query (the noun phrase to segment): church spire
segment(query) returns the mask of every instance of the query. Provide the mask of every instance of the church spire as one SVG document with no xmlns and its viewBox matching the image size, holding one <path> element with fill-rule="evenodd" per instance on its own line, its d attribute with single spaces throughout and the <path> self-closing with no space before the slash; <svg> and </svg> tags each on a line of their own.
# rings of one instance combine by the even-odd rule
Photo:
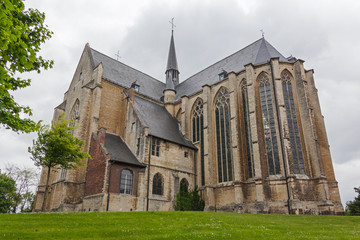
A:
<svg viewBox="0 0 360 240">
<path fill-rule="evenodd" d="M 175 88 L 179 83 L 179 74 L 177 61 L 175 48 L 173 32 L 173 26 L 174 28 L 173 18 L 171 22 L 172 26 L 172 32 L 169 50 L 167 65 L 166 72 L 165 71 L 166 77 L 166 86 L 165 90 L 175 90 Z"/>
</svg>

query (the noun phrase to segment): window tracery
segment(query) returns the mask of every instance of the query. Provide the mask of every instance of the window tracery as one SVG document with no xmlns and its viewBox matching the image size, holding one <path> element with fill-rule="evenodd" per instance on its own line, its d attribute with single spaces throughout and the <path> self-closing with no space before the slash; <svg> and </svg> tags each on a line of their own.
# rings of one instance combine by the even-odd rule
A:
<svg viewBox="0 0 360 240">
<path fill-rule="evenodd" d="M 151 154 L 154 156 L 159 156 L 160 148 L 160 139 L 153 137 L 151 143 L 152 143 Z"/>
<path fill-rule="evenodd" d="M 225 88 L 221 88 L 216 98 L 215 107 L 216 136 L 217 148 L 218 175 L 218 179 L 219 183 L 223 182 L 232 181 L 232 166 L 231 143 L 231 136 L 230 113 L 230 96 L 229 92 Z"/>
<path fill-rule="evenodd" d="M 74 104 L 70 114 L 70 119 L 72 120 L 69 125 L 69 126 L 73 127 L 75 126 L 77 121 L 79 121 L 80 117 L 80 103 L 78 99 L 77 99 Z M 73 132 L 74 134 L 74 131 Z"/>
<path fill-rule="evenodd" d="M 200 142 L 200 154 L 201 174 L 201 185 L 205 185 L 205 180 L 204 151 L 204 138 L 203 127 L 204 123 L 203 116 L 203 101 L 200 99 L 198 99 L 195 104 L 196 104 L 194 109 L 193 111 L 192 118 L 193 142 Z"/>
<path fill-rule="evenodd" d="M 133 184 L 133 175 L 132 171 L 127 169 L 123 169 L 121 172 L 120 187 L 120 193 L 123 194 L 127 194 L 131 195 L 132 194 Z"/>
<path fill-rule="evenodd" d="M 283 92 L 285 104 L 287 120 L 289 132 L 289 137 L 291 148 L 291 154 L 289 154 L 290 172 L 297 174 L 305 174 L 305 169 L 301 143 L 299 130 L 295 107 L 292 87 L 290 75 L 286 70 L 281 76 Z"/>
<path fill-rule="evenodd" d="M 274 114 L 274 108 L 272 99 L 271 86 L 268 76 L 265 73 L 260 76 L 259 88 L 260 86 L 260 95 L 262 116 L 263 122 L 265 142 L 266 154 L 268 163 L 269 175 L 281 174 L 280 165 L 278 147 L 276 132 Z"/>
</svg>

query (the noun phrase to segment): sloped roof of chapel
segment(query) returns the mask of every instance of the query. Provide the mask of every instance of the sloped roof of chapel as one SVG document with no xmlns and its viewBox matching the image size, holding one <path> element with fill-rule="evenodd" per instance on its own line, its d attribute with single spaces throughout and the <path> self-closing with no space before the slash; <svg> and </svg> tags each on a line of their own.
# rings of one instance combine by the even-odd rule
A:
<svg viewBox="0 0 360 240">
<path fill-rule="evenodd" d="M 280 61 L 285 62 L 293 62 L 295 58 L 287 59 L 269 43 L 265 38 L 262 38 L 229 56 L 217 62 L 188 78 L 176 86 L 176 100 L 178 100 L 183 96 L 189 96 L 201 90 L 203 85 L 213 85 L 220 81 L 219 74 L 224 71 L 229 72 L 239 72 L 245 69 L 245 65 L 251 64 L 255 65 L 259 65 L 270 61 L 271 58 L 279 58 Z M 129 88 L 134 81 L 140 86 L 140 93 L 155 100 L 159 101 L 163 95 L 163 91 L 166 87 L 165 83 L 158 80 L 144 73 L 105 55 L 95 50 L 90 48 L 91 55 L 95 66 L 101 63 L 103 64 L 103 78 L 109 81 L 124 87 Z"/>
<path fill-rule="evenodd" d="M 107 152 L 111 154 L 111 160 L 118 162 L 129 164 L 141 167 L 144 167 L 145 165 L 139 161 L 126 144 L 121 138 L 120 136 L 109 133 L 106 133 L 105 138 L 105 142 L 104 146 Z"/>
<path fill-rule="evenodd" d="M 134 102 L 133 106 L 139 119 L 144 126 L 148 127 L 148 134 L 152 136 L 156 137 L 194 149 L 197 149 L 192 143 L 191 141 L 184 137 L 179 128 L 179 124 L 178 120 L 174 117 L 167 111 L 165 107 L 160 105 L 137 96 L 135 96 Z"/>
<path fill-rule="evenodd" d="M 201 90 L 203 85 L 212 85 L 220 81 L 219 74 L 224 71 L 228 72 L 239 72 L 245 69 L 245 65 L 251 64 L 255 65 L 259 65 L 268 62 L 272 58 L 279 58 L 279 61 L 286 62 L 290 61 L 286 58 L 278 51 L 268 42 L 263 37 L 253 43 L 229 56 L 221 60 L 199 72 L 180 83 L 176 88 L 177 93 L 176 98 L 177 100 L 185 95 L 189 96 Z"/>
</svg>

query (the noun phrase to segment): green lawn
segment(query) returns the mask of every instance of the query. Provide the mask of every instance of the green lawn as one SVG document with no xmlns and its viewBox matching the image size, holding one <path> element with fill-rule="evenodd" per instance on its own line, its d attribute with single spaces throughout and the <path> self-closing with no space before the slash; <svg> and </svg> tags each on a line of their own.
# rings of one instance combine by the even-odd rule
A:
<svg viewBox="0 0 360 240">
<path fill-rule="evenodd" d="M 187 240 L 192 239 L 299 239 L 360 239 L 360 217 L 329 216 L 279 215 L 245 214 L 204 212 L 125 212 L 107 213 L 93 212 L 91 213 L 47 213 L 25 214 L 0 214 L 0 239 L 183 239 Z"/>
</svg>

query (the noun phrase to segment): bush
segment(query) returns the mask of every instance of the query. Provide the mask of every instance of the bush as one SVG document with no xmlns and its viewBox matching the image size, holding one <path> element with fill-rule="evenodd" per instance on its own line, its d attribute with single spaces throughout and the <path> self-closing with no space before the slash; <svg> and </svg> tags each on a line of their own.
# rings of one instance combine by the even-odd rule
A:
<svg viewBox="0 0 360 240">
<path fill-rule="evenodd" d="M 204 201 L 201 197 L 197 188 L 197 187 L 192 191 L 188 191 L 187 187 L 180 185 L 180 190 L 178 194 L 177 193 L 177 198 L 175 206 L 175 210 L 178 211 L 203 211 L 205 206 L 205 202 Z"/>
<path fill-rule="evenodd" d="M 345 204 L 347 205 L 346 208 L 345 213 L 346 215 L 355 216 L 360 216 L 360 187 L 358 188 L 354 188 L 355 192 L 359 193 L 358 194 L 358 195 L 353 201 L 349 201 Z"/>
</svg>

